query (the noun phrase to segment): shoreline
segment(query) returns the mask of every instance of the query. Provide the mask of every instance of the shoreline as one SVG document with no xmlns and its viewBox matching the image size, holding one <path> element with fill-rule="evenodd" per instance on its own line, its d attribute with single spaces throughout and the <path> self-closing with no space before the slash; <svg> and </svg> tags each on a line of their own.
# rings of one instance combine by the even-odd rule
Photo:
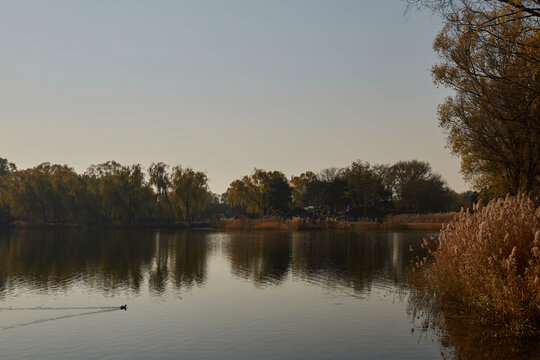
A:
<svg viewBox="0 0 540 360">
<path fill-rule="evenodd" d="M 135 229 L 144 229 L 153 230 L 162 229 L 175 230 L 198 229 L 204 228 L 209 229 L 225 231 L 317 231 L 331 230 L 352 231 L 390 231 L 394 230 L 407 231 L 418 231 L 422 230 L 433 231 L 439 231 L 443 227 L 444 223 L 385 223 L 343 222 L 332 225 L 324 225 L 295 226 L 284 222 L 275 224 L 269 224 L 258 226 L 228 226 L 218 222 L 209 223 L 211 222 L 189 224 L 183 223 L 169 224 L 171 223 L 125 224 L 112 225 L 90 224 L 52 223 L 38 223 L 0 224 L 0 229 L 33 229 L 37 230 L 56 229 L 124 229 L 128 230 Z"/>
</svg>

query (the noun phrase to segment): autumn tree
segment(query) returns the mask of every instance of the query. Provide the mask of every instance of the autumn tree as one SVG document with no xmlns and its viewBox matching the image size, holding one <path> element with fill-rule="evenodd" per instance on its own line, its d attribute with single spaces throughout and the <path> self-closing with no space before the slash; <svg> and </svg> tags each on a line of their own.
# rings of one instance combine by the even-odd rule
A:
<svg viewBox="0 0 540 360">
<path fill-rule="evenodd" d="M 540 17 L 540 1 L 536 0 L 407 0 L 409 10 L 426 7 L 439 13 L 447 19 L 452 17 L 457 13 L 464 10 L 471 11 L 479 13 L 489 11 L 501 11 L 500 16 L 508 20 Z M 489 22 L 482 25 L 490 26 Z"/>
<path fill-rule="evenodd" d="M 449 146 L 453 153 L 460 156 L 462 172 L 477 188 L 494 195 L 500 195 L 508 192 L 515 193 L 520 190 L 539 192 L 540 185 L 540 2 L 536 0 L 500 0 L 496 1 L 478 0 L 425 0 L 408 2 L 427 6 L 443 15 L 446 21 L 445 25 L 434 41 L 434 48 L 443 61 L 432 68 L 434 81 L 455 91 L 455 95 L 447 99 L 439 108 L 439 124 L 447 133 Z"/>
<path fill-rule="evenodd" d="M 251 183 L 249 177 L 245 176 L 241 179 L 233 180 L 230 185 L 224 196 L 226 203 L 233 207 L 239 207 L 242 211 L 243 214 L 250 213 L 256 214 L 258 210 L 255 201 L 252 200 Z"/>
<path fill-rule="evenodd" d="M 241 179 L 236 180 L 232 182 L 227 193 L 227 202 L 231 205 L 240 207 L 249 213 L 264 216 L 271 214 L 283 214 L 289 209 L 292 202 L 292 190 L 284 174 L 278 171 L 267 171 L 260 169 L 255 169 L 253 173 L 249 176 L 245 176 Z"/>
<path fill-rule="evenodd" d="M 292 189 L 292 197 L 294 205 L 298 207 L 304 207 L 313 206 L 315 207 L 320 206 L 320 182 L 318 177 L 315 173 L 311 171 L 307 171 L 297 176 L 292 176 L 290 182 Z"/>
</svg>

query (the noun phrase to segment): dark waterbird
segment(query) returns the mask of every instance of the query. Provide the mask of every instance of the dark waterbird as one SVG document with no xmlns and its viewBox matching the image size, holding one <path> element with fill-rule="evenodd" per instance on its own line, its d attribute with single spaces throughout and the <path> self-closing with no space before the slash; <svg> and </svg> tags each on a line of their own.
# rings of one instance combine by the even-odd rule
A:
<svg viewBox="0 0 540 360">
<path fill-rule="evenodd" d="M 120 306 L 120 309 L 123 310 L 127 310 L 127 304 Z"/>
</svg>

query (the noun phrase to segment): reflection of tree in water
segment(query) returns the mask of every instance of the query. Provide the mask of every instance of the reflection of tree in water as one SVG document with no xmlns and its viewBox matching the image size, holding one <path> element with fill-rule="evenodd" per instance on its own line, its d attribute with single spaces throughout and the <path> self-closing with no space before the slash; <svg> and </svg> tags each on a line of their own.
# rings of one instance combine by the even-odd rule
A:
<svg viewBox="0 0 540 360">
<path fill-rule="evenodd" d="M 189 286 L 203 282 L 206 275 L 207 242 L 199 235 L 193 235 L 190 231 L 171 233 L 157 233 L 153 231 L 129 230 L 94 231 L 70 230 L 18 230 L 11 234 L 0 233 L 0 295 L 11 287 L 22 285 L 43 291 L 53 290 L 65 290 L 75 282 L 80 281 L 99 291 L 112 292 L 125 288 L 138 292 L 147 276 L 150 288 L 158 293 L 164 292 L 169 278 L 170 266 L 174 266 L 172 272 L 176 287 Z"/>
<path fill-rule="evenodd" d="M 150 290 L 158 295 L 164 293 L 172 284 L 176 289 L 197 286 L 205 282 L 207 275 L 207 259 L 213 243 L 211 239 L 213 233 L 201 231 L 173 231 L 127 230 L 101 231 L 67 230 L 17 230 L 12 233 L 0 233 L 0 296 L 11 288 L 22 286 L 45 291 L 66 289 L 78 281 L 95 290 L 109 293 L 124 289 L 139 292 L 147 279 Z M 381 284 L 389 280 L 394 285 L 403 283 L 409 264 L 410 255 L 408 248 L 411 241 L 420 241 L 421 235 L 409 233 L 300 232 L 296 233 L 268 232 L 230 233 L 225 235 L 224 250 L 230 259 L 232 271 L 236 276 L 252 280 L 256 285 L 282 283 L 292 269 L 294 276 L 328 286 L 344 286 L 358 292 L 369 290 L 374 282 Z"/>
<path fill-rule="evenodd" d="M 150 274 L 149 281 L 150 288 L 158 294 L 164 293 L 170 279 L 174 285 L 178 289 L 185 287 L 189 288 L 193 286 L 202 284 L 206 280 L 207 272 L 208 240 L 204 232 L 184 231 L 179 232 L 158 232 L 154 234 L 155 260 Z"/>
<path fill-rule="evenodd" d="M 178 233 L 171 234 L 174 240 L 173 243 L 174 247 L 171 249 L 171 253 L 174 258 L 174 283 L 177 288 L 186 287 L 190 287 L 203 284 L 206 280 L 207 274 L 207 259 L 209 251 L 209 245 L 206 233 L 195 231 L 186 231 Z"/>
<path fill-rule="evenodd" d="M 260 232 L 258 233 L 234 233 L 230 235 L 227 245 L 227 250 L 231 263 L 232 272 L 237 276 L 247 279 L 252 279 L 256 285 L 273 284 L 277 284 L 283 281 L 289 271 L 291 256 L 291 233 L 269 232 Z"/>
<path fill-rule="evenodd" d="M 402 233 L 371 233 L 349 232 L 306 232 L 304 233 L 295 233 L 293 243 L 293 270 L 295 275 L 308 280 L 319 282 L 331 287 L 338 285 L 352 288 L 355 292 L 369 291 L 374 280 L 381 283 L 388 282 L 400 285 L 404 283 L 411 256 L 408 250 L 410 241 L 421 241 L 421 235 Z"/>
<path fill-rule="evenodd" d="M 170 238 L 162 233 L 156 232 L 153 237 L 155 257 L 154 258 L 154 263 L 149 276 L 149 287 L 158 294 L 165 293 L 167 282 L 169 278 L 169 253 L 171 245 L 169 242 Z"/>
<path fill-rule="evenodd" d="M 292 268 L 294 275 L 309 281 L 314 281 L 331 287 L 338 286 L 348 287 L 358 292 L 370 289 L 373 281 L 384 282 L 389 281 L 393 284 L 404 284 L 405 278 L 410 262 L 409 246 L 412 241 L 421 242 L 421 235 L 412 233 L 369 233 L 335 232 L 259 233 L 240 233 L 230 234 L 227 248 L 233 273 L 242 278 L 251 279 L 257 284 L 279 284 Z"/>
<path fill-rule="evenodd" d="M 114 289 L 122 287 L 138 290 L 143 279 L 142 267 L 150 264 L 153 256 L 152 248 L 142 232 L 120 231 L 99 232 L 64 230 L 47 231 L 31 230 L 21 230 L 0 239 L 0 272 L 9 286 L 19 283 L 29 284 L 33 287 L 45 291 L 49 289 L 65 289 L 73 282 L 79 280 L 101 289 Z"/>
<path fill-rule="evenodd" d="M 441 353 L 444 359 L 476 359 L 480 360 L 507 359 L 523 360 L 527 359 L 537 359 L 540 352 L 540 342 L 538 337 L 527 337 L 507 336 L 498 329 L 491 326 L 476 323 L 456 305 L 443 303 L 430 293 L 416 289 L 411 291 L 409 298 L 409 313 L 413 321 L 421 330 L 420 336 L 429 331 L 433 331 L 437 333 L 441 349 Z"/>
<path fill-rule="evenodd" d="M 82 241 L 79 236 L 72 237 L 70 246 L 79 246 L 77 258 L 90 260 L 86 266 L 83 275 L 86 279 L 97 279 L 101 281 L 97 286 L 104 289 L 129 288 L 138 292 L 144 280 L 144 270 L 148 268 L 152 262 L 155 255 L 155 250 L 149 240 L 149 232 L 118 230 L 104 232 L 98 232 L 92 233 Z M 73 249 L 67 247 L 65 257 L 73 256 Z M 95 277 L 90 273 L 96 271 Z"/>
</svg>

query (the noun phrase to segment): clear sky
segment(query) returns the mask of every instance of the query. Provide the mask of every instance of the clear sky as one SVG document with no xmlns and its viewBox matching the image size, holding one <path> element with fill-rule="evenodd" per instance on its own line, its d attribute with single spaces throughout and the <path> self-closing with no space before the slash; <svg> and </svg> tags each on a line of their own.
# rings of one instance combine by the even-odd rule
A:
<svg viewBox="0 0 540 360">
<path fill-rule="evenodd" d="M 127 164 L 139 163 L 146 167 L 153 161 L 179 164 L 207 172 L 212 191 L 222 193 L 231 181 L 259 168 L 282 171 L 288 176 L 310 170 L 346 166 L 358 159 L 374 164 L 416 159 L 428 161 L 458 192 L 468 189 L 459 173 L 459 159 L 452 157 L 445 147 L 444 133 L 437 126 L 436 106 L 450 93 L 433 85 L 429 69 L 437 60 L 430 46 L 441 25 L 439 18 L 426 11 L 405 16 L 405 3 L 400 0 L 264 0 L 122 1 L 96 0 L 80 1 L 0 0 L 0 154 L 24 169 L 45 162 L 67 164 L 82 173 L 89 165 L 111 160 Z"/>
</svg>

